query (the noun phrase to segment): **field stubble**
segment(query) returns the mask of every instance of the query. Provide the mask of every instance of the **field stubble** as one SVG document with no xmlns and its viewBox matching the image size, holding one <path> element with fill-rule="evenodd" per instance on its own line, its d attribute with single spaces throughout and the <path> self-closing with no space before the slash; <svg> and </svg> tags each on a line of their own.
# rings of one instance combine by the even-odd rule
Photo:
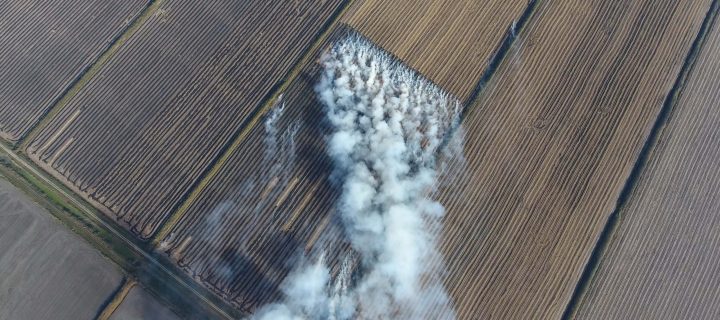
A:
<svg viewBox="0 0 720 320">
<path fill-rule="evenodd" d="M 28 132 L 97 58 L 108 46 L 111 41 L 120 34 L 147 3 L 147 0 L 99 0 L 89 1 L 71 0 L 45 4 L 20 0 L 10 0 L 4 2 L 0 8 L 0 68 L 0 83 L 4 83 L 0 90 L 0 137 L 10 142 L 15 143 L 25 136 Z"/>
<path fill-rule="evenodd" d="M 342 240 L 342 227 L 333 210 L 339 193 L 330 180 L 331 163 L 326 154 L 324 138 L 328 133 L 322 108 L 317 101 L 313 88 L 317 79 L 318 65 L 312 60 L 289 85 L 270 113 L 257 115 L 263 120 L 248 129 L 248 135 L 229 151 L 229 157 L 212 177 L 189 197 L 191 202 L 172 219 L 178 223 L 164 226 L 163 239 L 158 239 L 160 250 L 165 252 L 185 270 L 226 299 L 248 311 L 280 297 L 279 285 L 298 260 L 299 253 L 314 255 L 324 252 L 334 274 L 338 272 L 349 245 Z M 384 39 L 382 30 L 411 30 L 417 35 L 425 33 L 425 16 L 418 1 L 406 2 L 404 6 L 416 10 L 404 16 L 397 9 L 382 11 L 383 2 L 365 1 L 352 6 L 340 19 L 348 25 L 337 25 L 327 41 L 312 56 L 316 57 L 334 41 L 355 29 L 360 33 L 369 32 L 371 41 L 377 41 L 403 53 L 403 61 L 437 75 L 468 64 L 476 66 L 453 85 L 449 78 L 437 77 L 440 85 L 450 84 L 460 94 L 469 95 L 514 20 L 519 18 L 526 3 L 522 1 L 495 1 L 493 7 L 503 7 L 501 18 L 493 19 L 492 28 L 481 28 L 483 17 L 489 17 L 488 9 L 467 2 L 435 1 L 431 6 L 435 10 L 434 23 L 453 25 L 452 31 L 436 37 L 437 42 L 421 44 L 426 49 L 409 52 L 398 48 L 416 46 L 419 42 L 396 36 Z M 488 41 L 480 43 L 463 38 L 465 31 L 454 22 L 456 17 L 446 10 L 458 10 L 466 8 L 463 22 L 479 30 L 474 36 Z M 268 119 L 284 105 L 284 111 L 277 114 L 272 135 L 267 129 Z M 366 15 L 367 23 L 355 24 L 356 15 Z M 380 21 L 399 23 L 386 29 L 380 26 Z M 454 59 L 440 59 L 446 55 L 452 55 Z M 433 66 L 427 61 L 443 61 Z M 459 39 L 468 40 L 455 43 Z"/>
<path fill-rule="evenodd" d="M 105 213 L 143 239 L 148 239 L 220 154 L 238 130 L 280 82 L 315 37 L 317 31 L 343 3 L 339 0 L 327 1 L 320 6 L 307 1 L 290 5 L 285 1 L 222 1 L 209 3 L 181 0 L 166 0 L 82 90 L 43 128 L 27 149 L 28 155 L 37 163 Z"/>
<path fill-rule="evenodd" d="M 580 319 L 635 318 L 710 319 L 720 317 L 720 280 L 717 276 L 718 272 L 720 221 L 720 170 L 716 162 L 720 157 L 720 113 L 718 109 L 720 98 L 720 26 L 717 19 L 718 4 L 715 0 L 714 20 L 668 114 L 667 119 L 648 155 L 648 160 L 626 202 L 619 212 L 619 219 L 586 292 L 574 316 Z"/>
</svg>

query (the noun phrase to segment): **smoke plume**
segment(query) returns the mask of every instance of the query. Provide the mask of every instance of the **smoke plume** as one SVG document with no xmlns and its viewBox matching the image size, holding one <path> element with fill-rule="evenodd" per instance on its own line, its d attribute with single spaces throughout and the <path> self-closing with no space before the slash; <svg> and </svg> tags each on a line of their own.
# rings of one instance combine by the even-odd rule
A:
<svg viewBox="0 0 720 320">
<path fill-rule="evenodd" d="M 323 258 L 297 268 L 282 285 L 285 301 L 264 307 L 256 316 L 262 319 L 347 319 L 352 318 L 375 319 L 455 318 L 452 304 L 442 284 L 443 266 L 435 245 L 440 222 L 444 214 L 443 205 L 429 198 L 437 186 L 439 148 L 447 134 L 458 125 L 459 102 L 360 36 L 352 35 L 339 42 L 321 58 L 323 70 L 315 90 L 325 109 L 332 131 L 328 138 L 327 151 L 335 164 L 333 176 L 342 192 L 336 209 L 341 218 L 347 239 L 359 257 L 359 269 L 351 271 L 346 262 L 339 275 L 333 281 Z"/>
</svg>

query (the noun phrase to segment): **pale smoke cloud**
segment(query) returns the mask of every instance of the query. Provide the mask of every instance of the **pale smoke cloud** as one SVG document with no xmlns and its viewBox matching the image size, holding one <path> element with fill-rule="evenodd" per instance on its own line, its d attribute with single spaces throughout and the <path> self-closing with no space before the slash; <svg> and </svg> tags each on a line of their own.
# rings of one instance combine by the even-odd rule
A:
<svg viewBox="0 0 720 320">
<path fill-rule="evenodd" d="M 317 263 L 298 269 L 288 276 L 283 285 L 282 289 L 286 299 L 283 303 L 270 305 L 259 312 L 257 316 L 261 319 L 305 319 L 309 317 L 321 319 L 325 319 L 329 317 L 328 312 L 329 298 L 326 292 L 326 288 L 330 278 L 329 271 L 325 266 L 321 258 Z"/>
<path fill-rule="evenodd" d="M 260 183 L 268 183 L 270 179 L 276 178 L 281 180 L 279 186 L 284 186 L 290 177 L 288 173 L 292 171 L 292 167 L 295 163 L 296 151 L 296 146 L 295 139 L 300 128 L 299 122 L 292 122 L 284 132 L 280 132 L 279 127 L 280 118 L 284 115 L 285 109 L 284 98 L 282 94 L 277 99 L 276 104 L 269 113 L 264 123 L 265 134 L 264 139 L 264 144 L 263 163 L 267 164 L 271 164 L 269 172 L 264 173 Z M 282 188 L 273 188 L 277 190 Z"/>
<path fill-rule="evenodd" d="M 440 222 L 444 214 L 443 206 L 429 197 L 436 189 L 438 170 L 438 150 L 446 134 L 458 125 L 459 102 L 359 36 L 350 36 L 336 44 L 321 60 L 323 71 L 316 89 L 319 101 L 325 106 L 327 118 L 333 130 L 328 139 L 328 152 L 334 163 L 335 177 L 341 181 L 341 196 L 337 207 L 349 242 L 361 259 L 356 278 L 351 281 L 347 264 L 333 282 L 323 260 L 299 268 L 288 277 L 283 286 L 284 299 L 282 303 L 266 306 L 256 316 L 262 319 L 338 319 L 361 318 L 373 319 L 455 318 L 451 301 L 442 285 L 443 266 L 435 245 Z"/>
<path fill-rule="evenodd" d="M 212 253 L 212 259 L 220 259 L 221 262 L 210 265 L 192 255 L 183 257 L 180 253 L 187 249 L 182 244 L 184 239 L 177 239 L 174 231 L 158 245 L 158 250 L 167 253 L 172 259 L 179 260 L 191 271 L 194 277 L 207 277 L 213 280 L 223 279 L 226 283 L 216 283 L 219 287 L 224 286 L 223 294 L 227 297 L 232 297 L 232 289 L 227 282 L 236 277 L 238 273 L 244 272 L 233 265 L 233 261 L 221 259 L 223 252 L 228 244 L 226 239 L 220 239 L 228 232 L 237 232 L 237 237 L 233 243 L 239 251 L 247 249 L 242 247 L 251 242 L 249 238 L 253 233 L 248 231 L 257 229 L 263 221 L 258 214 L 267 205 L 269 200 L 286 188 L 296 162 L 296 137 L 301 127 L 299 120 L 283 126 L 279 123 L 286 110 L 282 94 L 263 122 L 264 133 L 263 140 L 263 163 L 267 169 L 250 172 L 243 175 L 243 179 L 232 190 L 232 196 L 221 201 L 200 221 L 196 222 L 204 232 L 194 235 L 190 240 L 206 248 L 205 251 Z M 256 213 L 239 228 L 226 222 L 233 219 L 242 209 Z M 257 188 L 268 188 L 262 191 L 267 194 L 258 193 Z"/>
<path fill-rule="evenodd" d="M 278 97 L 278 102 L 274 106 L 267 116 L 264 123 L 265 135 L 263 140 L 265 149 L 264 156 L 264 161 L 269 161 L 278 154 L 278 143 L 280 134 L 278 127 L 279 120 L 284 113 L 285 107 L 285 103 L 283 102 L 283 94 Z"/>
</svg>

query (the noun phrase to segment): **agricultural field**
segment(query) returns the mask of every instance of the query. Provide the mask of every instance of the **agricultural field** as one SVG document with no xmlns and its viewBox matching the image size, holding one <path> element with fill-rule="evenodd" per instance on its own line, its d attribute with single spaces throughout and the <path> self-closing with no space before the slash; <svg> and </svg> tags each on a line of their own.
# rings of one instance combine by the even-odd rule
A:
<svg viewBox="0 0 720 320">
<path fill-rule="evenodd" d="M 337 243 L 342 231 L 339 221 L 333 217 L 333 207 L 337 199 L 337 188 L 331 184 L 328 176 L 331 170 L 323 139 L 327 133 L 323 125 L 324 113 L 317 101 L 313 90 L 317 77 L 318 67 L 314 58 L 291 83 L 269 113 L 263 115 L 255 126 L 248 128 L 221 166 L 207 178 L 207 185 L 191 196 L 191 200 L 166 224 L 158 235 L 159 249 L 164 252 L 183 269 L 222 296 L 245 310 L 250 310 L 279 297 L 278 287 L 302 252 L 314 255 L 325 253 L 328 260 L 334 262 L 335 271 L 346 256 L 347 245 L 343 242 Z M 479 31 L 476 36 L 494 40 L 483 45 L 472 42 L 460 44 L 455 49 L 463 52 L 463 56 L 434 67 L 440 72 L 467 63 L 480 62 L 465 86 L 456 90 L 471 90 L 478 79 L 514 18 L 520 16 L 522 10 L 513 10 L 502 16 L 506 26 Z M 420 63 L 433 58 L 426 55 L 446 47 L 441 42 L 435 47 L 405 55 L 409 61 Z M 330 43 L 351 33 L 346 25 L 338 25 L 318 52 L 311 54 L 316 58 Z M 422 13 L 417 12 L 407 26 L 418 26 L 417 33 L 424 33 Z M 365 6 L 380 5 L 369 1 L 356 4 L 362 8 L 357 12 L 353 7 L 348 10 L 350 17 L 363 12 Z M 451 23 L 447 12 L 439 12 L 437 20 Z M 448 42 L 463 31 L 455 30 L 453 34 L 445 34 Z M 371 24 L 367 27 L 349 25 L 361 29 L 379 28 Z M 479 25 L 481 20 L 474 20 L 472 24 Z M 475 54 L 485 58 L 475 60 Z M 345 16 L 342 20 L 352 19 Z"/>
<path fill-rule="evenodd" d="M 461 319 L 474 315 L 505 317 L 560 317 L 589 255 L 640 148 L 673 83 L 709 6 L 708 1 L 683 4 L 667 2 L 655 7 L 541 3 L 479 101 L 472 106 L 465 121 L 467 167 L 459 180 L 445 185 L 438 195 L 448 210 L 442 248 L 450 276 L 446 284 L 453 295 Z M 294 151 L 272 162 L 262 161 L 266 129 L 258 125 L 207 188 L 201 193 L 161 248 L 187 270 L 232 299 L 245 302 L 242 292 L 263 283 L 263 288 L 283 278 L 266 265 L 278 262 L 277 248 L 285 248 L 285 254 L 311 250 L 320 228 L 333 224 L 331 210 L 338 193 L 328 181 L 327 157 L 325 153 L 319 106 L 311 100 L 312 73 L 299 79 L 310 83 L 291 86 L 284 98 L 287 111 L 277 130 L 279 147 Z M 229 265 L 238 270 L 262 269 L 257 275 L 229 274 L 220 272 Z M 279 163 L 281 174 L 265 173 L 259 168 L 269 169 Z M 252 158 L 263 164 L 255 168 L 247 164 Z M 245 276 L 255 279 L 243 289 Z M 293 98 L 295 86 L 305 93 Z M 659 27 L 666 33 L 660 39 L 655 32 Z M 288 236 L 293 242 L 276 242 Z M 243 295 L 257 298 L 251 291 Z"/>
<path fill-rule="evenodd" d="M 126 320 L 149 319 L 176 320 L 174 319 L 181 319 L 165 306 L 158 301 L 143 288 L 136 285 L 127 294 L 120 305 L 112 314 L 109 318 L 111 320 Z"/>
<path fill-rule="evenodd" d="M 494 55 L 501 47 L 504 37 L 512 36 L 525 9 L 532 3 L 525 0 L 493 1 L 459 1 L 437 0 L 428 1 L 408 0 L 394 1 L 366 0 L 353 7 L 344 22 L 431 80 L 463 101 L 469 99 Z"/>
<path fill-rule="evenodd" d="M 21 139 L 41 118 L 95 59 L 110 45 L 111 41 L 121 33 L 147 4 L 147 0 L 101 0 L 83 1 L 79 0 L 57 1 L 50 3 L 46 1 L 7 0 L 0 4 L 0 78 L 0 83 L 4 83 L 0 91 L 0 137 L 10 142 L 14 143 Z"/>
<path fill-rule="evenodd" d="M 706 319 L 719 318 L 720 312 L 718 269 L 720 224 L 718 213 L 720 209 L 720 169 L 717 164 L 720 154 L 720 112 L 718 108 L 720 97 L 720 26 L 716 18 L 684 84 L 680 88 L 679 95 L 669 112 L 668 119 L 648 157 L 648 161 L 638 179 L 637 186 L 630 195 L 626 204 L 620 211 L 616 229 L 609 241 L 594 275 L 576 313 L 576 317 L 584 319 L 642 318 Z"/>
<path fill-rule="evenodd" d="M 272 113 L 253 129 L 206 188 L 201 192 L 160 244 L 160 251 L 166 251 L 179 266 L 227 299 L 248 310 L 278 298 L 278 286 L 289 271 L 289 265 L 298 253 L 304 251 L 310 252 L 321 236 L 337 239 L 339 229 L 331 211 L 336 195 L 327 183 L 329 160 L 325 157 L 324 146 L 317 138 L 323 135 L 317 121 L 322 119 L 322 112 L 314 103 L 311 96 L 313 83 L 310 77 L 301 76 L 290 87 Z M 294 104 L 305 99 L 305 104 Z M 333 252 L 332 247 L 322 248 Z M 282 107 L 283 112 L 276 111 Z"/>
<path fill-rule="evenodd" d="M 460 318 L 561 318 L 592 251 L 655 121 L 678 75 L 712 1 L 593 2 L 581 1 L 545 1 L 540 3 L 476 103 L 471 106 L 464 120 L 466 166 L 462 174 L 440 191 L 438 198 L 447 210 L 441 246 L 449 275 L 446 286 L 452 295 Z"/>
<path fill-rule="evenodd" d="M 463 125 L 466 131 L 466 167 L 449 170 L 457 173 L 437 194 L 447 210 L 442 248 L 449 275 L 446 285 L 454 298 L 460 319 L 479 314 L 483 317 L 558 317 L 563 313 L 591 251 L 655 119 L 678 74 L 692 42 L 709 7 L 709 0 L 680 4 L 665 1 L 654 6 L 546 2 L 541 1 L 478 101 L 470 105 Z M 259 303 L 257 293 L 278 284 L 284 276 L 282 258 L 291 261 L 298 251 L 311 252 L 320 235 L 333 234 L 337 223 L 331 214 L 338 192 L 328 180 L 328 159 L 325 154 L 321 107 L 311 99 L 315 75 L 309 70 L 293 83 L 275 108 L 286 105 L 275 130 L 258 124 L 230 157 L 228 163 L 198 196 L 159 247 L 197 278 L 246 307 Z M 267 163 L 267 149 L 284 155 Z M 223 272 L 229 267 L 236 273 Z"/>
<path fill-rule="evenodd" d="M 102 256 L 92 247 L 51 217 L 50 213 L 41 208 L 7 182 L 0 177 L 0 319 L 89 319 L 95 317 L 122 282 L 122 273 L 108 260 Z"/>
<path fill-rule="evenodd" d="M 340 0 L 325 1 L 321 3 L 276 1 L 225 1 L 203 2 L 184 0 L 167 0 L 153 2 L 151 16 L 72 100 L 57 113 L 30 143 L 26 152 L 35 162 L 142 239 L 148 239 L 220 154 L 236 133 L 273 92 L 315 38 L 326 22 L 343 7 Z"/>
<path fill-rule="evenodd" d="M 717 0 L 593 1 L 510 0 L 472 1 L 434 0 L 215 1 L 165 0 L 91 3 L 86 10 L 74 0 L 53 11 L 14 1 L 0 7 L 0 41 L 11 45 L 0 51 L 0 67 L 7 63 L 6 88 L 0 91 L 0 136 L 12 143 L 21 140 L 12 161 L 34 163 L 16 167 L 20 171 L 44 170 L 131 233 L 124 241 L 174 280 L 219 316 L 231 311 L 265 319 L 297 309 L 311 319 L 307 306 L 290 300 L 295 292 L 321 319 L 343 313 L 348 304 L 358 318 L 404 318 L 404 306 L 414 307 L 411 318 L 503 319 L 717 317 L 716 267 L 717 158 L 720 36 Z M 124 319 L 178 317 L 148 293 L 165 292 L 143 277 L 122 282 L 122 274 L 60 227 L 0 179 L 0 237 L 0 305 L 0 319 L 38 317 Z M 402 291 L 419 300 L 393 300 Z"/>
</svg>

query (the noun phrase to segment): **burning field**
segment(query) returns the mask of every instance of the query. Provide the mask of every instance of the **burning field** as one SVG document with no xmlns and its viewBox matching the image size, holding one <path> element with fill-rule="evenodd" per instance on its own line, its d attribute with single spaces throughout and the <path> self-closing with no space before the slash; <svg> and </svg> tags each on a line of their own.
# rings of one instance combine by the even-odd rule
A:
<svg viewBox="0 0 720 320">
<path fill-rule="evenodd" d="M 444 209 L 441 204 L 428 197 L 436 186 L 438 171 L 438 149 L 443 143 L 445 136 L 458 125 L 460 103 L 437 87 L 357 35 L 337 42 L 322 58 L 323 71 L 315 89 L 319 100 L 323 104 L 331 130 L 327 140 L 327 151 L 334 165 L 332 181 L 342 190 L 336 208 L 350 246 L 360 259 L 357 270 L 341 270 L 337 278 L 332 279 L 322 254 L 315 262 L 297 268 L 282 285 L 285 296 L 283 302 L 266 306 L 258 313 L 261 319 L 275 319 L 300 317 L 345 319 L 358 317 L 367 318 L 417 318 L 421 316 L 449 318 L 453 316 L 452 304 L 442 285 L 442 264 L 437 262 L 435 244 Z"/>
<path fill-rule="evenodd" d="M 664 162 L 657 136 L 671 123 L 678 138 L 703 124 L 671 121 L 686 108 L 712 110 L 712 99 L 681 102 L 713 90 L 707 86 L 687 87 L 695 68 L 713 70 L 700 53 L 711 25 L 717 25 L 719 0 L 633 2 L 412 0 L 240 1 L 139 0 L 109 7 L 103 16 L 87 10 L 77 21 L 93 17 L 87 28 L 104 25 L 103 34 L 87 34 L 84 54 L 65 50 L 61 28 L 42 24 L 24 29 L 22 46 L 5 50 L 13 56 L 37 43 L 47 46 L 24 64 L 41 67 L 48 58 L 73 56 L 75 67 L 57 68 L 46 84 L 27 72 L 8 72 L 7 106 L 0 108 L 0 138 L 14 146 L 23 171 L 43 170 L 147 245 L 143 249 L 182 275 L 180 281 L 209 290 L 207 304 L 217 310 L 259 319 L 479 319 L 571 318 L 575 310 L 589 310 L 583 292 L 624 301 L 627 278 L 642 279 L 657 272 L 646 263 L 600 288 L 602 267 L 607 240 L 618 250 L 632 249 L 673 248 L 662 230 L 617 238 L 615 227 L 637 220 L 639 226 L 661 222 L 636 212 L 635 220 L 618 217 L 649 164 L 705 175 L 697 166 Z M 62 23 L 76 11 L 66 10 L 54 20 L 38 12 L 26 20 Z M 662 203 L 669 213 L 683 212 L 685 203 Z M 111 43 L 98 44 L 121 26 L 128 28 Z M 32 81 L 56 91 L 37 91 L 26 85 Z M 621 304 L 601 302 L 591 309 L 600 311 Z M 35 30 L 50 29 L 50 35 L 34 38 Z M 31 224 L 18 215 L 10 225 Z M 12 13 L 9 26 L 27 15 Z M 660 303 L 663 308 L 682 310 L 673 304 Z M 623 267 L 625 259 L 607 261 Z M 642 286 L 632 294 L 646 296 Z M 20 5 L 7 12 L 25 12 Z M 35 101 L 21 95 L 35 92 Z M 704 80 L 714 73 L 694 75 Z M 661 175 L 658 181 L 677 181 Z M 664 198 L 664 193 L 642 196 Z"/>
</svg>

